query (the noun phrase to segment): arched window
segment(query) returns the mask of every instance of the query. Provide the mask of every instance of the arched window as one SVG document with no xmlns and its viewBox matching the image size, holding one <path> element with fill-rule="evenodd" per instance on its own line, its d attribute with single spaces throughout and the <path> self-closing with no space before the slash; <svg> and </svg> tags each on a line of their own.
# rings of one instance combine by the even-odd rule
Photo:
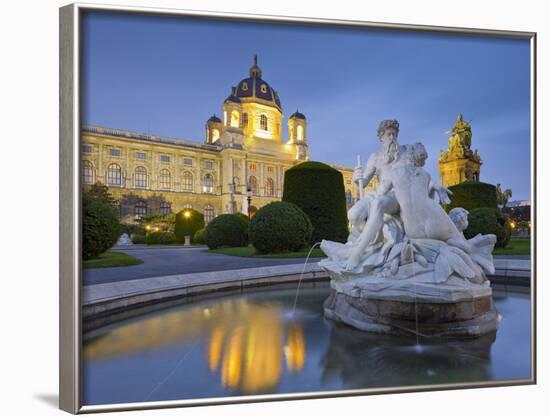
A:
<svg viewBox="0 0 550 417">
<path fill-rule="evenodd" d="M 250 176 L 249 179 L 248 183 L 248 187 L 251 191 L 253 195 L 258 195 L 258 181 L 256 177 L 254 176 Z"/>
<path fill-rule="evenodd" d="M 248 113 L 243 113 L 242 118 L 242 127 L 247 127 L 248 123 Z"/>
<path fill-rule="evenodd" d="M 302 126 L 298 126 L 297 129 L 297 139 L 298 141 L 302 141 L 304 138 L 303 132 L 303 128 Z"/>
<path fill-rule="evenodd" d="M 218 129 L 213 129 L 212 132 L 212 142 L 216 142 L 219 138 L 220 137 L 220 133 Z"/>
<path fill-rule="evenodd" d="M 171 205 L 167 202 L 162 202 L 159 210 L 160 214 L 163 215 L 170 214 L 171 212 Z"/>
<path fill-rule="evenodd" d="M 93 184 L 94 182 L 94 170 L 93 165 L 90 161 L 84 160 L 82 164 L 82 180 L 84 184 Z"/>
<path fill-rule="evenodd" d="M 231 112 L 231 126 L 234 127 L 240 127 L 239 122 L 239 113 L 235 110 Z"/>
<path fill-rule="evenodd" d="M 268 129 L 268 122 L 267 117 L 265 114 L 261 114 L 263 115 L 260 115 L 260 128 L 267 131 Z"/>
<path fill-rule="evenodd" d="M 171 176 L 170 172 L 166 169 L 162 169 L 160 172 L 159 179 L 160 188 L 168 190 L 171 186 Z"/>
<path fill-rule="evenodd" d="M 122 171 L 121 167 L 117 164 L 113 164 L 108 165 L 107 178 L 107 185 L 110 186 L 118 187 L 122 186 Z"/>
<path fill-rule="evenodd" d="M 135 216 L 140 218 L 143 217 L 147 215 L 147 205 L 145 201 L 138 201 L 135 206 Z"/>
<path fill-rule="evenodd" d="M 137 188 L 146 188 L 147 186 L 147 169 L 141 166 L 137 166 L 135 170 L 134 177 L 134 186 Z"/>
<path fill-rule="evenodd" d="M 274 196 L 275 194 L 274 186 L 274 182 L 272 178 L 268 178 L 266 181 L 265 188 L 265 195 L 268 196 Z"/>
<path fill-rule="evenodd" d="M 212 206 L 208 205 L 204 207 L 204 219 L 205 223 L 209 223 L 210 221 L 214 219 L 214 209 Z"/>
<path fill-rule="evenodd" d="M 183 175 L 182 184 L 182 189 L 183 191 L 192 192 L 193 190 L 193 175 L 189 171 L 185 171 Z"/>
<path fill-rule="evenodd" d="M 214 189 L 214 179 L 212 175 L 208 173 L 204 176 L 203 181 L 203 192 L 208 193 L 213 193 Z"/>
</svg>

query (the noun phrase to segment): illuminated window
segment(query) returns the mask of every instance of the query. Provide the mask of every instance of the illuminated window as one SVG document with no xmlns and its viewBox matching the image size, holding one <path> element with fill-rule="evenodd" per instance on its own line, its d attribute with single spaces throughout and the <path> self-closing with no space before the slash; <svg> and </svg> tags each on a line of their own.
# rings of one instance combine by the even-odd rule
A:
<svg viewBox="0 0 550 417">
<path fill-rule="evenodd" d="M 204 219 L 205 223 L 208 223 L 214 219 L 214 209 L 212 206 L 208 205 L 204 207 Z"/>
<path fill-rule="evenodd" d="M 243 113 L 242 120 L 242 125 L 243 127 L 247 127 L 248 125 L 248 113 Z"/>
<path fill-rule="evenodd" d="M 92 184 L 94 181 L 94 169 L 92 163 L 89 161 L 83 161 L 82 166 L 82 177 L 83 183 L 88 184 Z"/>
<path fill-rule="evenodd" d="M 134 184 L 136 188 L 146 188 L 147 186 L 147 171 L 145 167 L 139 166 L 140 167 L 136 167 L 134 177 Z"/>
<path fill-rule="evenodd" d="M 239 127 L 239 114 L 238 112 L 234 110 L 231 114 L 231 126 L 234 127 Z"/>
<path fill-rule="evenodd" d="M 267 93 L 267 88 L 266 84 L 262 84 L 260 87 L 261 92 L 263 93 Z"/>
<path fill-rule="evenodd" d="M 212 142 L 214 142 L 218 140 L 220 136 L 220 134 L 219 130 L 215 129 L 213 129 L 212 132 Z"/>
<path fill-rule="evenodd" d="M 297 129 L 297 140 L 299 141 L 303 140 L 304 137 L 303 132 L 303 128 L 302 126 L 298 126 Z"/>
<path fill-rule="evenodd" d="M 121 167 L 117 164 L 111 164 L 108 166 L 107 175 L 107 185 L 110 186 L 120 187 L 122 184 L 122 171 Z"/>
<path fill-rule="evenodd" d="M 258 195 L 258 181 L 256 177 L 254 176 L 250 176 L 249 179 L 248 183 L 248 187 L 251 191 L 253 195 Z"/>
<path fill-rule="evenodd" d="M 193 192 L 193 176 L 190 172 L 186 171 L 183 175 L 182 188 L 183 191 Z"/>
<path fill-rule="evenodd" d="M 243 91 L 247 91 L 248 90 L 248 86 L 247 82 L 244 82 L 242 85 L 242 89 Z"/>
<path fill-rule="evenodd" d="M 117 148 L 109 148 L 109 155 L 112 157 L 120 157 L 121 155 L 121 150 Z"/>
<path fill-rule="evenodd" d="M 260 115 L 260 128 L 267 131 L 268 129 L 268 122 L 267 117 L 265 114 L 261 114 L 263 115 Z"/>
<path fill-rule="evenodd" d="M 269 173 L 273 173 L 274 169 L 272 166 L 268 166 L 270 167 L 267 167 L 267 172 Z"/>
<path fill-rule="evenodd" d="M 214 179 L 212 175 L 210 174 L 206 174 L 203 179 L 203 192 L 208 193 L 213 193 L 214 187 Z"/>
<path fill-rule="evenodd" d="M 93 147 L 90 145 L 83 145 L 82 148 L 82 152 L 84 153 L 88 153 L 88 154 L 93 152 Z"/>
<path fill-rule="evenodd" d="M 142 201 L 140 201 L 136 203 L 135 210 L 135 216 L 140 218 L 146 216 L 147 214 L 147 206 L 146 202 Z"/>
<path fill-rule="evenodd" d="M 184 204 L 183 209 L 192 209 L 192 205 L 190 204 Z"/>
<path fill-rule="evenodd" d="M 160 172 L 159 177 L 159 184 L 161 189 L 170 189 L 171 185 L 171 176 L 170 172 L 166 169 L 162 169 Z"/>
<path fill-rule="evenodd" d="M 168 155 L 160 155 L 160 162 L 166 163 L 170 163 L 170 156 Z"/>
<path fill-rule="evenodd" d="M 256 171 L 256 165 L 255 163 L 251 163 L 249 166 L 250 171 Z"/>
<path fill-rule="evenodd" d="M 166 202 L 162 202 L 159 210 L 160 214 L 163 215 L 170 214 L 171 212 L 171 206 L 170 204 Z"/>
<path fill-rule="evenodd" d="M 146 160 L 147 158 L 147 156 L 145 152 L 136 152 L 135 155 L 136 159 L 139 160 Z"/>
<path fill-rule="evenodd" d="M 273 196 L 275 195 L 274 190 L 274 183 L 273 179 L 269 178 L 266 180 L 265 189 L 265 195 L 268 196 Z"/>
<path fill-rule="evenodd" d="M 186 166 L 193 166 L 193 160 L 190 158 L 184 158 L 183 160 L 183 164 Z"/>
</svg>

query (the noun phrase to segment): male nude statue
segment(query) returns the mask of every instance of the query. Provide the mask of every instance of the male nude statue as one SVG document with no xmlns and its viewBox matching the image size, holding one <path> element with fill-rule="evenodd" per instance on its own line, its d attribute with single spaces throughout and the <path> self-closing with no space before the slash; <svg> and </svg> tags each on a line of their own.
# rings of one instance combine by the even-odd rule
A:
<svg viewBox="0 0 550 417">
<path fill-rule="evenodd" d="M 375 241 L 383 226 L 384 220 L 384 214 L 398 214 L 400 209 L 399 204 L 394 192 L 385 189 L 381 194 L 376 191 L 368 194 L 353 206 L 348 213 L 348 218 L 357 230 L 361 230 L 359 235 L 354 242 L 345 266 L 346 271 L 355 269 L 367 247 Z M 394 164 L 399 160 L 400 155 L 406 151 L 407 146 L 400 146 L 397 141 L 400 123 L 396 120 L 384 120 L 379 125 L 377 132 L 378 137 L 382 144 L 382 148 L 370 156 L 367 162 L 365 170 L 358 166 L 354 173 L 354 181 L 359 184 L 362 179 L 363 186 L 367 186 L 375 174 L 378 179 L 379 183 L 386 183 L 386 177 L 389 176 Z M 434 187 L 433 191 L 437 192 L 442 203 L 450 202 L 445 188 Z M 366 215 L 366 224 L 362 224 Z"/>
</svg>

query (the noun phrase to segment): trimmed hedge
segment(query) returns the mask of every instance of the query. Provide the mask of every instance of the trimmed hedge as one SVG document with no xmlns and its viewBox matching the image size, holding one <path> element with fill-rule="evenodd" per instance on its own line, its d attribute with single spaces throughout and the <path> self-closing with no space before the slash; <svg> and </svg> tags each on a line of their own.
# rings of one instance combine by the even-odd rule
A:
<svg viewBox="0 0 550 417">
<path fill-rule="evenodd" d="M 323 163 L 312 161 L 306 161 L 290 169 L 285 172 L 283 201 L 295 204 L 308 216 L 313 227 L 311 242 L 319 242 L 324 239 L 340 242 L 346 242 L 349 233 L 344 183 L 342 175 L 339 171 Z"/>
<path fill-rule="evenodd" d="M 247 227 L 249 226 L 250 220 L 248 216 L 243 213 L 235 213 L 236 216 L 244 222 Z"/>
<path fill-rule="evenodd" d="M 496 234 L 497 240 L 495 247 L 505 248 L 510 240 L 512 230 L 506 217 L 498 208 L 478 208 L 470 211 L 468 217 L 468 227 L 464 232 L 465 237 L 469 239 L 480 233 L 483 234 Z"/>
<path fill-rule="evenodd" d="M 194 236 L 197 231 L 205 227 L 204 216 L 203 214 L 195 210 L 187 208 L 189 209 L 184 209 L 177 213 L 175 217 L 175 231 L 176 241 L 179 243 L 185 243 L 185 236 L 190 236 L 191 242 L 194 242 Z M 185 212 L 189 212 L 190 214 L 189 218 L 185 218 Z"/>
<path fill-rule="evenodd" d="M 248 245 L 248 229 L 244 221 L 235 214 L 223 214 L 218 216 L 208 223 L 204 235 L 204 239 L 209 249 L 214 249 L 222 247 L 238 247 Z"/>
<path fill-rule="evenodd" d="M 291 251 L 298 251 L 304 249 L 310 243 L 312 232 L 312 226 L 309 218 L 297 205 L 287 202 L 273 202 L 261 208 L 250 221 L 249 232 L 250 241 L 258 253 L 275 253 Z"/>
<path fill-rule="evenodd" d="M 109 249 L 116 243 L 121 233 L 121 226 L 119 222 L 116 208 L 107 202 L 86 194 L 84 194 L 82 204 L 83 215 L 82 218 L 82 230 L 83 234 L 82 245 L 82 256 L 84 260 L 95 258 Z"/>
<path fill-rule="evenodd" d="M 146 242 L 146 235 L 144 234 L 135 234 L 134 236 L 133 234 L 131 239 L 133 244 L 145 244 Z"/>
<path fill-rule="evenodd" d="M 176 242 L 176 238 L 175 234 L 171 232 L 161 231 L 153 232 L 148 234 L 146 238 L 146 242 L 148 245 L 157 244 L 171 244 Z"/>
<path fill-rule="evenodd" d="M 497 194 L 495 185 L 485 183 L 468 181 L 449 187 L 449 190 L 453 193 L 450 197 L 451 203 L 445 207 L 447 211 L 448 211 L 456 207 L 461 207 L 469 211 L 474 209 L 483 207 L 490 208 L 497 208 Z"/>
<path fill-rule="evenodd" d="M 193 242 L 196 243 L 201 244 L 205 244 L 205 228 L 199 230 L 197 230 L 193 238 Z"/>
</svg>

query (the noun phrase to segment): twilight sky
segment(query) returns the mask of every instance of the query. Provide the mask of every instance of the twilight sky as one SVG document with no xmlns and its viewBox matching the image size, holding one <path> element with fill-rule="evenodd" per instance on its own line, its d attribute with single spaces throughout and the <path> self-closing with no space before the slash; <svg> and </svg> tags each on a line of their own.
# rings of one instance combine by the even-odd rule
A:
<svg viewBox="0 0 550 417">
<path fill-rule="evenodd" d="M 460 111 L 472 125 L 472 148 L 477 148 L 482 159 L 481 180 L 513 189 L 513 200 L 530 199 L 530 46 L 528 40 L 498 39 L 440 34 L 419 34 L 407 32 L 230 22 L 173 17 L 86 13 L 83 22 L 83 123 L 204 142 L 204 122 L 214 113 L 221 117 L 223 100 L 230 94 L 230 88 L 248 75 L 253 55 L 257 53 L 263 77 L 279 94 L 283 108 L 284 140 L 287 135 L 287 117 L 297 109 L 307 116 L 311 159 L 354 166 L 357 154 L 362 154 L 364 160 L 379 147 L 375 129 L 381 119 L 398 119 L 401 126 L 399 143 L 423 142 L 429 155 L 425 168 L 436 178 L 439 150 L 447 147 L 448 132 Z"/>
</svg>

